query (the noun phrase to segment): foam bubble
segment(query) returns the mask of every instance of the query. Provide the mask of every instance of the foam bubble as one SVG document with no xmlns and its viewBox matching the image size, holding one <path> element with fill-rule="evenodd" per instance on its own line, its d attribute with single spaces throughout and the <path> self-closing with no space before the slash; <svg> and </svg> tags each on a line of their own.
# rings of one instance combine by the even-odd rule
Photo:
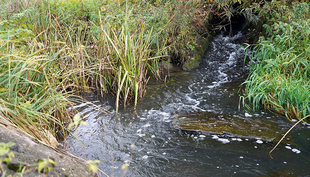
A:
<svg viewBox="0 0 310 177">
<path fill-rule="evenodd" d="M 143 126 L 144 127 L 148 127 L 152 125 L 148 123 Z"/>
<path fill-rule="evenodd" d="M 216 139 L 224 144 L 226 144 L 230 142 L 228 139 L 222 138 L 220 138 Z"/>
<path fill-rule="evenodd" d="M 212 139 L 218 139 L 220 138 L 216 135 L 212 135 Z"/>
<path fill-rule="evenodd" d="M 289 146 L 285 146 L 286 149 L 293 149 Z"/>
<path fill-rule="evenodd" d="M 245 117 L 251 117 L 253 116 L 247 113 L 245 113 Z"/>
<path fill-rule="evenodd" d="M 146 134 L 141 134 L 140 133 L 136 134 L 140 137 L 146 136 L 144 135 Z"/>
<path fill-rule="evenodd" d="M 297 149 L 293 148 L 292 151 L 298 154 L 302 152 L 301 151 Z"/>
</svg>

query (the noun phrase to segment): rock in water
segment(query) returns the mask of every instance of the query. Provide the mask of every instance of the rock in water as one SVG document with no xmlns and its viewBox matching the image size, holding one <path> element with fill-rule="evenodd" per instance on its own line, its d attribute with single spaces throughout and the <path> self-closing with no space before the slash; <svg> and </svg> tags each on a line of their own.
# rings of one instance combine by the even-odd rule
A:
<svg viewBox="0 0 310 177">
<path fill-rule="evenodd" d="M 253 139 L 261 139 L 265 141 L 272 142 L 276 142 L 280 140 L 282 136 L 287 130 L 283 128 L 276 123 L 264 118 L 256 117 L 241 117 L 232 115 L 218 114 L 210 112 L 196 112 L 194 113 L 189 113 L 185 115 L 179 115 L 173 118 L 172 124 L 175 128 L 180 129 L 186 131 L 194 131 L 201 132 L 207 135 L 215 135 L 227 137 L 235 137 Z M 290 135 L 283 141 L 287 143 L 287 138 L 291 140 Z"/>
</svg>

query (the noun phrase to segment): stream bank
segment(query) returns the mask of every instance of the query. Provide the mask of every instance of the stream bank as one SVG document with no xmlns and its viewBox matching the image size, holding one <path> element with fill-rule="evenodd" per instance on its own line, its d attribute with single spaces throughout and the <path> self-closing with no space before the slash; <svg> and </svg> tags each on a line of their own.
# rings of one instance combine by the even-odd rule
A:
<svg viewBox="0 0 310 177">
<path fill-rule="evenodd" d="M 10 148 L 10 152 L 14 152 L 14 156 L 9 164 L 3 163 L 2 164 L 3 169 L 7 172 L 5 176 L 13 175 L 11 176 L 22 176 L 26 177 L 41 176 L 55 176 L 53 177 L 64 176 L 76 177 L 85 176 L 94 176 L 88 171 L 88 166 L 84 163 L 62 151 L 58 149 L 58 152 L 51 148 L 40 143 L 36 142 L 27 136 L 11 127 L 7 127 L 0 125 L 0 142 L 6 143 L 11 142 L 16 144 Z M 56 165 L 50 165 L 53 169 L 46 173 L 42 171 L 43 172 L 38 172 L 38 166 L 39 162 L 45 159 L 50 159 L 57 163 Z M 5 175 L 0 173 L 0 176 Z"/>
</svg>

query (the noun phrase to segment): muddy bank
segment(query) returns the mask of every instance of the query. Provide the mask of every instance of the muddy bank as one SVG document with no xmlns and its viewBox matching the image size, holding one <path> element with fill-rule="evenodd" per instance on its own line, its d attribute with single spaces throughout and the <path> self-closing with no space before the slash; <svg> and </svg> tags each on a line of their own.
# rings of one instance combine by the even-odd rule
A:
<svg viewBox="0 0 310 177">
<path fill-rule="evenodd" d="M 11 142 L 16 144 L 10 148 L 10 151 L 14 153 L 14 156 L 9 164 L 2 163 L 2 166 L 6 172 L 6 175 L 10 175 L 14 176 L 22 174 L 22 176 L 26 177 L 37 176 L 93 176 L 88 170 L 88 166 L 75 158 L 70 156 L 65 153 L 57 152 L 53 149 L 39 143 L 37 143 L 30 138 L 15 130 L 0 125 L 0 142 L 6 143 Z M 43 173 L 38 172 L 38 163 L 45 159 L 51 159 L 58 164 L 54 165 L 49 165 L 54 168 L 47 173 Z M 25 172 L 21 172 L 23 168 Z"/>
</svg>

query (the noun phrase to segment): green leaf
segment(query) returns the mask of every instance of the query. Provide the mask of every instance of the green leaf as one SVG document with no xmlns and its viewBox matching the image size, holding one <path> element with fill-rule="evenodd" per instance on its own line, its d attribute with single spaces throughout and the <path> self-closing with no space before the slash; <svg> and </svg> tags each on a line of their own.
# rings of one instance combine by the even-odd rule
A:
<svg viewBox="0 0 310 177">
<path fill-rule="evenodd" d="M 121 169 L 124 170 L 128 168 L 130 166 L 128 165 L 130 164 L 126 163 L 122 165 Z"/>
<path fill-rule="evenodd" d="M 44 169 L 47 165 L 47 164 L 44 160 L 43 162 L 39 162 L 38 167 L 38 172 L 41 172 L 43 168 Z"/>
</svg>

